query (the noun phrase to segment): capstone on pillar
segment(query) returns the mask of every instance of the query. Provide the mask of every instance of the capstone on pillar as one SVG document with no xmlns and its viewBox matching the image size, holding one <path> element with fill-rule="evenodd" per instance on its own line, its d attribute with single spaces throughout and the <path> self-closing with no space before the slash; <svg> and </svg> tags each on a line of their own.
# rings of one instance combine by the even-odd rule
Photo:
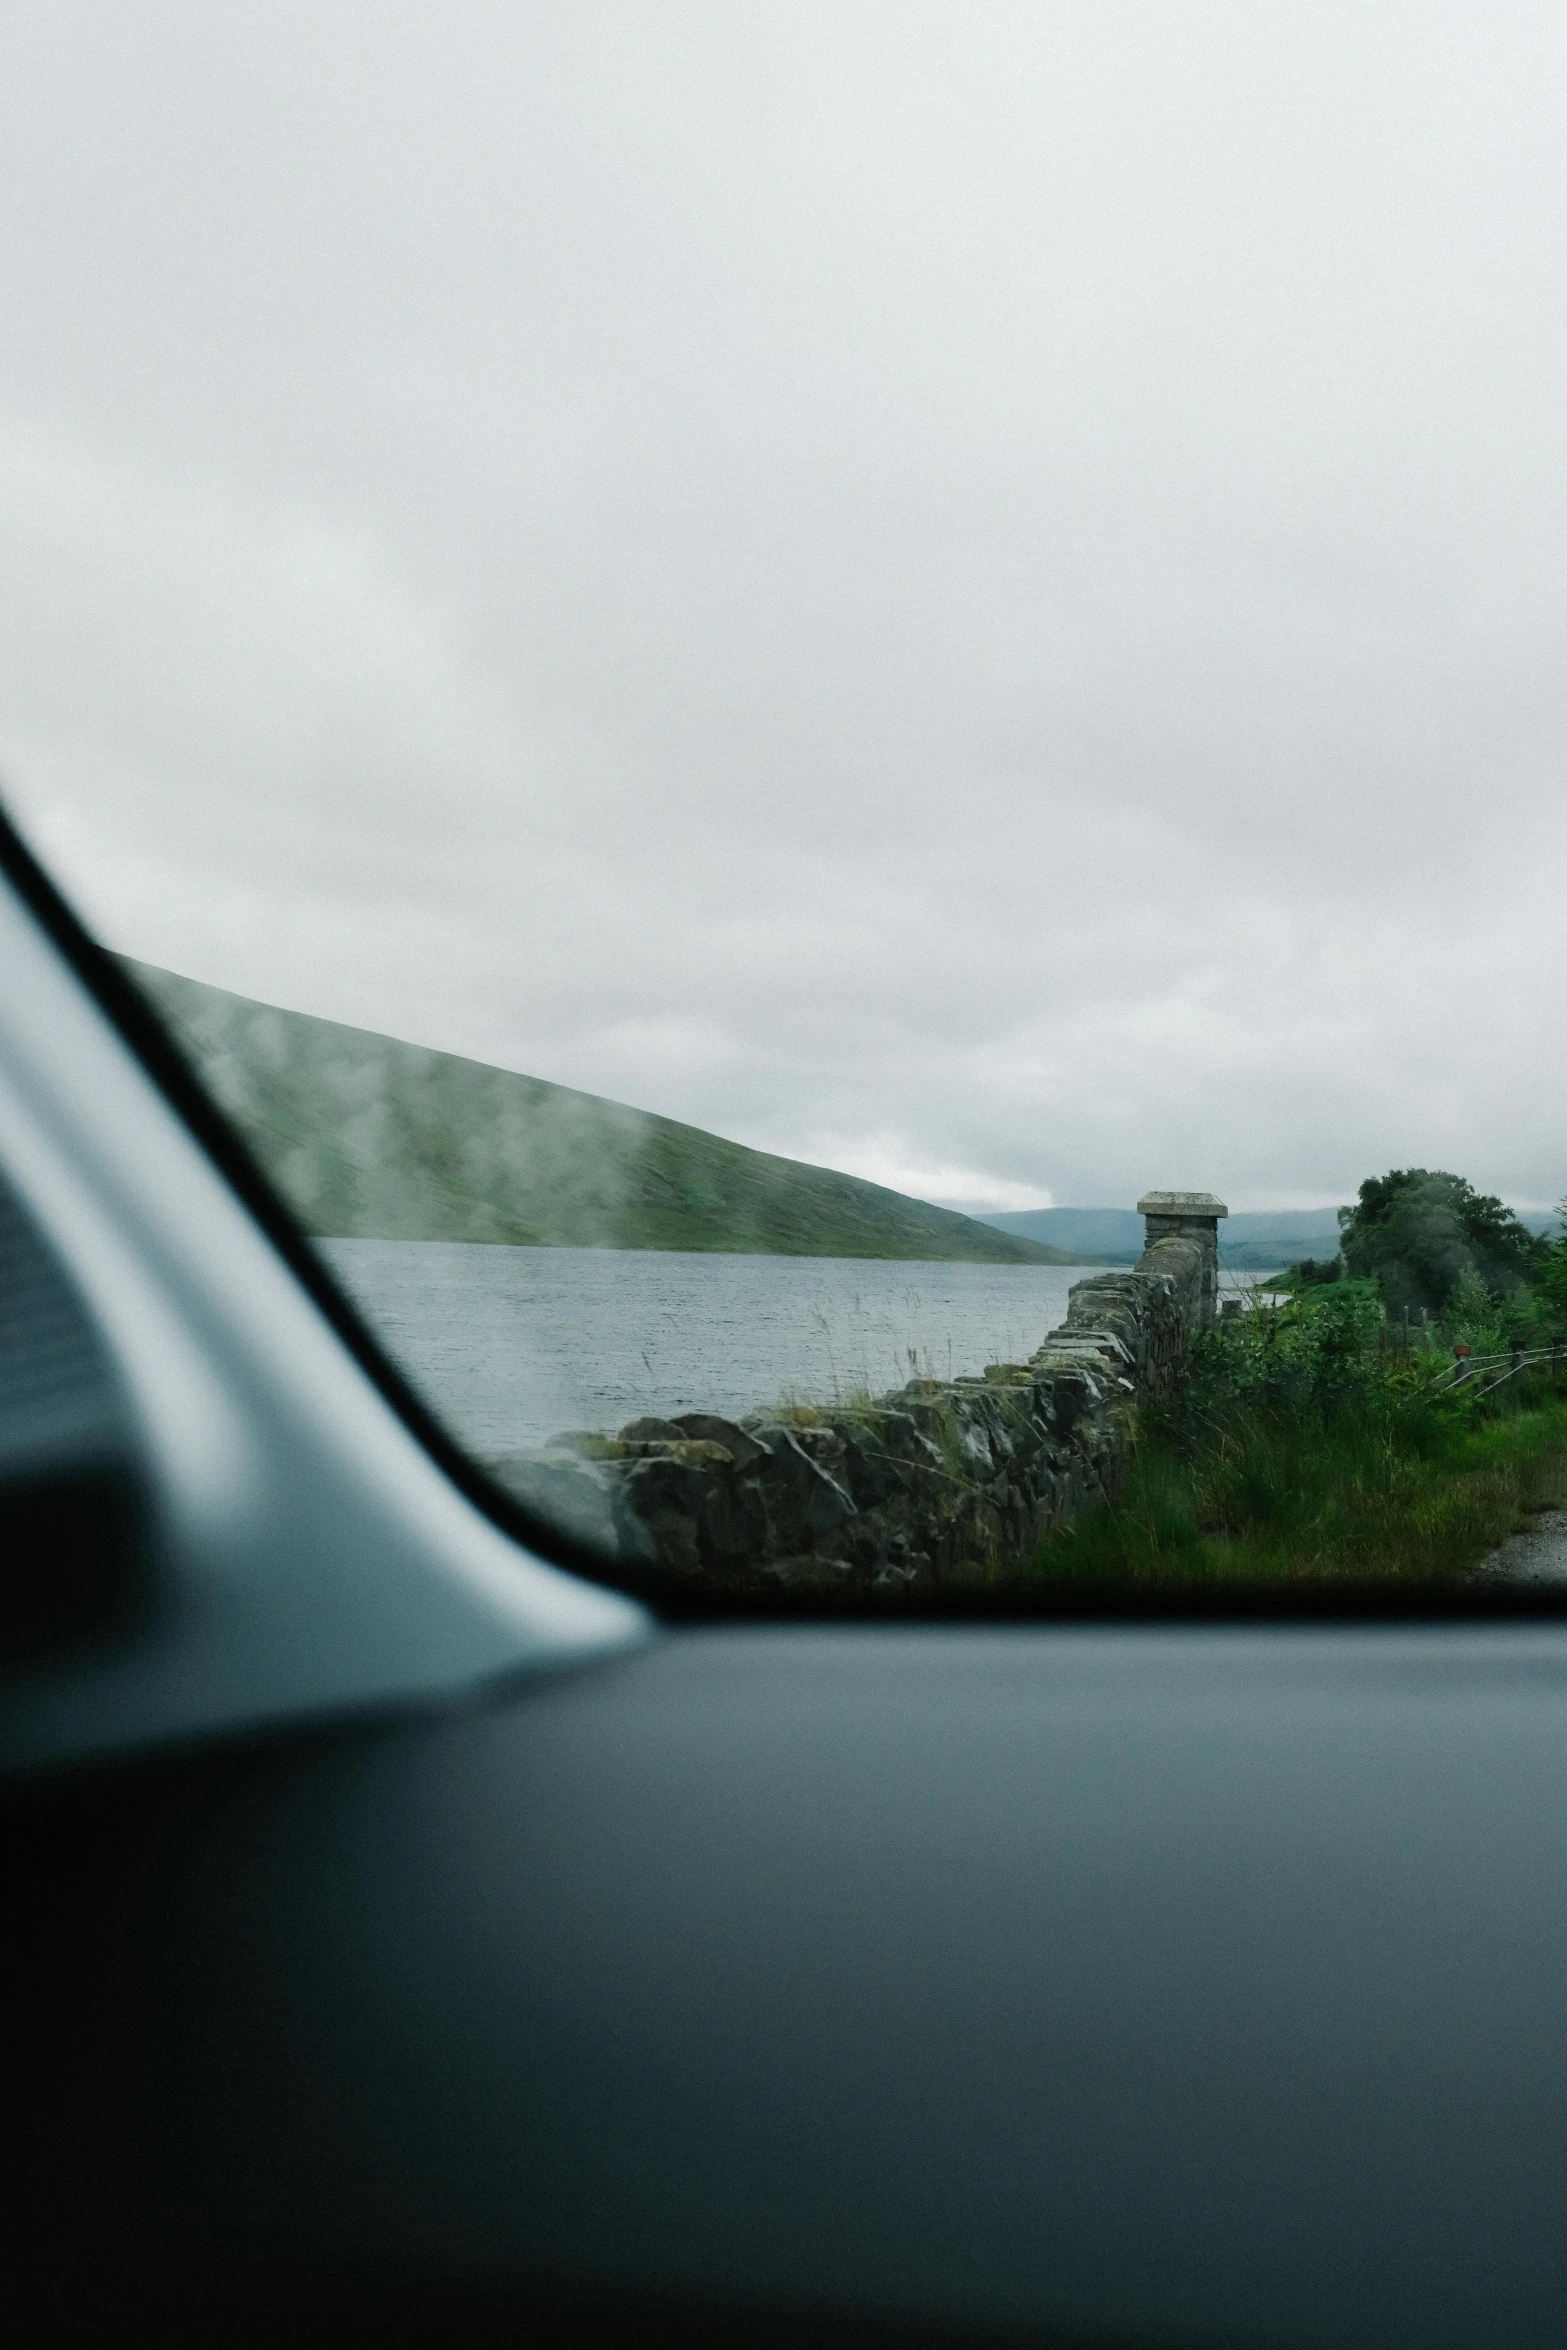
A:
<svg viewBox="0 0 1567 2350">
<path fill-rule="evenodd" d="M 1216 1316 L 1218 1290 L 1218 1221 L 1228 1215 L 1227 1205 L 1209 1193 L 1154 1191 L 1137 1202 L 1137 1212 L 1145 1217 L 1145 1247 L 1172 1235 L 1196 1239 L 1202 1248 L 1204 1273 L 1200 1313 L 1201 1327 L 1210 1327 Z"/>
</svg>

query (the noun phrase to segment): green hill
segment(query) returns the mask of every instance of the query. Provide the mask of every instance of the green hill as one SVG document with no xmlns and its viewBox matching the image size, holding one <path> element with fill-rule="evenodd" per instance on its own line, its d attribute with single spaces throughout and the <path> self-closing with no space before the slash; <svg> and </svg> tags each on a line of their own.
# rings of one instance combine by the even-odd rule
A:
<svg viewBox="0 0 1567 2350">
<path fill-rule="evenodd" d="M 749 1149 L 698 1129 L 579 1091 L 248 999 L 121 957 L 308 1231 L 320 1237 L 371 1237 L 545 1245 L 1024 1263 L 1074 1263 L 1090 1261 L 849 1176 Z"/>
</svg>

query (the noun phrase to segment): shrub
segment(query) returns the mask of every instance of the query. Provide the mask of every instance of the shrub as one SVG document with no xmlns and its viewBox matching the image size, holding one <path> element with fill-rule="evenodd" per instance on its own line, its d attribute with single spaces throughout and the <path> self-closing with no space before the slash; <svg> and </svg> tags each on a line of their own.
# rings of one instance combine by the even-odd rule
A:
<svg viewBox="0 0 1567 2350">
<path fill-rule="evenodd" d="M 1342 1256 L 1326 1260 L 1305 1259 L 1289 1267 L 1284 1277 L 1284 1283 L 1295 1290 L 1330 1284 L 1344 1277 L 1345 1268 Z"/>
<path fill-rule="evenodd" d="M 1383 1327 L 1382 1305 L 1375 1282 L 1345 1279 L 1331 1285 L 1317 1285 L 1282 1306 L 1265 1306 L 1221 1323 L 1195 1343 L 1191 1375 L 1179 1409 L 1197 1424 L 1239 1406 L 1310 1415 L 1315 1421 L 1361 1403 L 1378 1376 L 1378 1343 Z"/>
<path fill-rule="evenodd" d="M 1508 1325 L 1509 1318 L 1477 1272 L 1471 1266 L 1462 1273 L 1449 1296 L 1440 1322 L 1441 1336 L 1450 1345 L 1467 1344 L 1477 1357 L 1502 1352 L 1513 1334 Z M 1517 1293 L 1520 1304 L 1527 1305 L 1527 1293 Z"/>
</svg>

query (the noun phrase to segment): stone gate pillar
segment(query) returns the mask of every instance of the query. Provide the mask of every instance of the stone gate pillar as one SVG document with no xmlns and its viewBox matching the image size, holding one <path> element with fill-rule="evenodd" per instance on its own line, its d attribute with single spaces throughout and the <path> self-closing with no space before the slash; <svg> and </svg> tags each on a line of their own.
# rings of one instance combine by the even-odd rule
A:
<svg viewBox="0 0 1567 2350">
<path fill-rule="evenodd" d="M 1216 1316 L 1218 1284 L 1218 1221 L 1229 1213 L 1226 1205 L 1209 1193 L 1154 1191 L 1137 1202 L 1137 1212 L 1145 1217 L 1145 1246 L 1175 1235 L 1196 1240 L 1202 1247 L 1204 1274 L 1199 1326 L 1209 1328 Z"/>
</svg>

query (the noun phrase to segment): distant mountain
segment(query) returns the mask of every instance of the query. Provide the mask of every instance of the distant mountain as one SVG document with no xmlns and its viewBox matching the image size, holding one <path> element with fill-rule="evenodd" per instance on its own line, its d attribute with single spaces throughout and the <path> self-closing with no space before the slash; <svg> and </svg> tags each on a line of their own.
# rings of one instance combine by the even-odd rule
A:
<svg viewBox="0 0 1567 2350">
<path fill-rule="evenodd" d="M 1332 1258 L 1338 1252 L 1339 1234 L 1336 1209 L 1280 1213 L 1245 1212 L 1231 1215 L 1219 1224 L 1221 1266 L 1237 1271 L 1273 1271 L 1307 1256 Z M 992 1215 L 981 1219 L 1002 1232 L 1061 1247 L 1091 1253 L 1108 1262 L 1135 1261 L 1143 1247 L 1143 1219 L 1130 1209 L 1052 1208 Z"/>
<path fill-rule="evenodd" d="M 1032 1263 L 1086 1262 L 1060 1243 L 1043 1244 L 844 1174 L 761 1153 L 695 1128 L 572 1089 L 248 999 L 121 957 L 307 1230 L 320 1237 L 364 1237 L 869 1258 Z"/>
<path fill-rule="evenodd" d="M 1330 1209 L 1275 1213 L 1247 1212 L 1233 1213 L 1219 1223 L 1220 1270 L 1243 1273 L 1280 1270 L 1305 1258 L 1331 1259 L 1339 1252 L 1338 1210 Z M 1103 1263 L 1135 1262 L 1143 1247 L 1143 1221 L 1134 1211 L 1119 1209 L 1055 1208 L 988 1215 L 979 1219 L 1008 1234 L 1090 1254 Z M 1554 1234 L 1563 1227 L 1558 1216 L 1530 1211 L 1519 1217 L 1535 1233 Z"/>
<path fill-rule="evenodd" d="M 1081 1251 L 1103 1262 L 1135 1261 L 1144 1246 L 1144 1220 L 1129 1209 L 1050 1208 L 985 1215 L 979 1219 L 997 1230 L 1044 1244 Z"/>
<path fill-rule="evenodd" d="M 1273 1214 L 1243 1212 L 1229 1216 L 1219 1227 L 1221 1269 L 1227 1267 L 1238 1272 L 1275 1270 L 1306 1258 L 1331 1259 L 1338 1254 L 1340 1233 L 1336 1208 L 1323 1210 Z"/>
</svg>

